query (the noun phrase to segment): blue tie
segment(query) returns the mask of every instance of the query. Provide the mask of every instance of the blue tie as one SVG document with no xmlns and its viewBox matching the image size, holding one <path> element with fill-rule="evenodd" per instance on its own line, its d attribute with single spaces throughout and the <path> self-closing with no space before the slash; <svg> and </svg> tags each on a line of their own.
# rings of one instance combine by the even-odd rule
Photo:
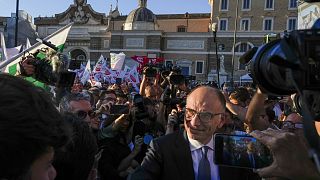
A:
<svg viewBox="0 0 320 180">
<path fill-rule="evenodd" d="M 198 180 L 211 180 L 211 176 L 210 165 L 209 161 L 207 157 L 208 148 L 210 147 L 206 146 L 203 146 L 204 152 L 204 154 L 202 150 L 202 157 L 199 163 L 198 172 Z"/>
</svg>

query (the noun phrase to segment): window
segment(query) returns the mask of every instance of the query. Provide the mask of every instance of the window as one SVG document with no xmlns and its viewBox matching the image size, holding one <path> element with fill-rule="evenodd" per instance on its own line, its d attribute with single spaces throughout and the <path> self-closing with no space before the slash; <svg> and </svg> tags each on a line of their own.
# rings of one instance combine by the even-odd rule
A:
<svg viewBox="0 0 320 180">
<path fill-rule="evenodd" d="M 187 32 L 187 27 L 185 26 L 178 26 L 177 28 L 177 32 Z"/>
<path fill-rule="evenodd" d="M 272 0 L 265 0 L 265 9 L 274 9 L 274 1 Z"/>
<path fill-rule="evenodd" d="M 204 61 L 196 61 L 196 70 L 195 74 L 203 74 L 204 72 Z"/>
<path fill-rule="evenodd" d="M 235 48 L 235 52 L 237 52 L 242 54 L 246 52 L 252 48 L 252 46 L 248 43 L 242 43 L 238 44 Z M 238 69 L 241 70 L 245 70 L 246 66 L 243 64 L 241 64 L 238 60 Z"/>
<path fill-rule="evenodd" d="M 227 11 L 228 9 L 228 0 L 220 0 L 220 10 L 223 11 Z"/>
<path fill-rule="evenodd" d="M 240 30 L 243 31 L 249 31 L 250 29 L 250 19 L 246 19 L 248 18 L 244 19 L 246 18 L 242 19 L 241 18 L 240 25 Z"/>
<path fill-rule="evenodd" d="M 251 1 L 252 0 L 242 0 L 242 10 L 249 10 L 250 9 Z"/>
<path fill-rule="evenodd" d="M 104 48 L 109 48 L 109 40 L 104 40 Z"/>
<path fill-rule="evenodd" d="M 228 27 L 228 19 L 220 19 L 219 24 L 219 30 L 222 31 L 227 31 Z"/>
<path fill-rule="evenodd" d="M 297 28 L 297 18 L 293 17 L 289 18 L 288 17 L 287 30 L 289 30 L 290 31 L 298 29 Z"/>
<path fill-rule="evenodd" d="M 266 31 L 272 31 L 273 29 L 273 19 L 271 18 L 265 18 L 264 21 L 263 26 L 263 30 Z"/>
<path fill-rule="evenodd" d="M 78 56 L 77 56 L 76 60 L 84 61 L 85 60 L 85 56 L 84 55 L 80 55 Z"/>
<path fill-rule="evenodd" d="M 173 60 L 165 60 L 165 66 L 168 67 L 172 67 L 173 65 Z"/>
<path fill-rule="evenodd" d="M 289 9 L 296 9 L 297 7 L 297 0 L 289 0 Z"/>
</svg>

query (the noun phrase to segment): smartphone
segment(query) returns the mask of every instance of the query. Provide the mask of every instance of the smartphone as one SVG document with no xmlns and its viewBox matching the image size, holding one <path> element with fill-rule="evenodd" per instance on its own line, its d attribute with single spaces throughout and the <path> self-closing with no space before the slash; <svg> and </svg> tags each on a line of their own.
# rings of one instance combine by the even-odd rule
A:
<svg viewBox="0 0 320 180">
<path fill-rule="evenodd" d="M 122 83 L 122 78 L 116 78 L 116 83 L 117 85 L 121 85 Z"/>
<path fill-rule="evenodd" d="M 215 148 L 214 161 L 217 165 L 226 166 L 236 167 L 240 168 L 257 169 L 269 166 L 272 162 L 272 155 L 267 147 L 261 143 L 253 137 L 248 135 L 235 135 L 219 134 L 215 134 L 214 138 L 215 144 Z"/>
<path fill-rule="evenodd" d="M 59 75 L 59 77 L 56 84 L 57 87 L 72 87 L 74 83 L 76 75 L 76 73 L 72 72 L 60 72 Z"/>
<path fill-rule="evenodd" d="M 110 114 L 117 115 L 125 114 L 129 114 L 129 106 L 127 105 L 112 105 L 110 109 Z"/>
<path fill-rule="evenodd" d="M 83 61 L 77 60 L 71 60 L 69 66 L 68 70 L 69 69 L 73 70 L 80 69 L 82 62 Z"/>
</svg>

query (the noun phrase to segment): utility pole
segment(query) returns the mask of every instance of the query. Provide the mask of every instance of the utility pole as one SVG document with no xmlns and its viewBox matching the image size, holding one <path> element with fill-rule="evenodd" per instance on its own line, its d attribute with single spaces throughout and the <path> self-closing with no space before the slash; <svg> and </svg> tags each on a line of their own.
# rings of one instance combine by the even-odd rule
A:
<svg viewBox="0 0 320 180">
<path fill-rule="evenodd" d="M 15 21 L 16 19 L 15 26 L 15 47 L 17 47 L 18 39 L 18 22 L 19 18 L 17 17 L 19 17 L 18 12 L 19 14 L 19 0 L 16 0 L 16 17 Z"/>
<path fill-rule="evenodd" d="M 232 60 L 232 65 L 231 78 L 230 83 L 231 81 L 231 86 L 234 87 L 234 69 L 235 53 L 235 48 L 237 36 L 237 32 L 238 20 L 238 12 L 239 0 L 237 0 L 236 3 L 236 10 L 234 25 L 234 29 L 233 44 Z"/>
</svg>

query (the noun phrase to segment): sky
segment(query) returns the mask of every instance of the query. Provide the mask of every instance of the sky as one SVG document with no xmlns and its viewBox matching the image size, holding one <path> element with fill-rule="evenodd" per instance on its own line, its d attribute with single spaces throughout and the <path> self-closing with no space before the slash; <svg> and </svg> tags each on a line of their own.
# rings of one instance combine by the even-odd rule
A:
<svg viewBox="0 0 320 180">
<path fill-rule="evenodd" d="M 156 14 L 183 14 L 187 12 L 190 13 L 210 13 L 210 5 L 208 4 L 208 0 L 148 0 L 147 7 L 151 10 Z M 64 12 L 68 8 L 70 4 L 73 4 L 74 0 L 19 0 L 19 9 L 27 11 L 33 18 L 39 16 L 46 17 L 44 16 L 50 17 L 56 14 Z M 94 10 L 100 13 L 108 13 L 110 9 L 110 5 L 113 4 L 114 9 L 116 5 L 116 0 L 87 0 L 87 3 L 91 5 Z M 0 0 L 0 16 L 10 17 L 12 12 L 13 14 L 16 10 L 16 0 Z M 119 0 L 119 10 L 122 15 L 126 15 L 130 13 L 134 9 L 138 7 L 138 0 Z"/>
</svg>

